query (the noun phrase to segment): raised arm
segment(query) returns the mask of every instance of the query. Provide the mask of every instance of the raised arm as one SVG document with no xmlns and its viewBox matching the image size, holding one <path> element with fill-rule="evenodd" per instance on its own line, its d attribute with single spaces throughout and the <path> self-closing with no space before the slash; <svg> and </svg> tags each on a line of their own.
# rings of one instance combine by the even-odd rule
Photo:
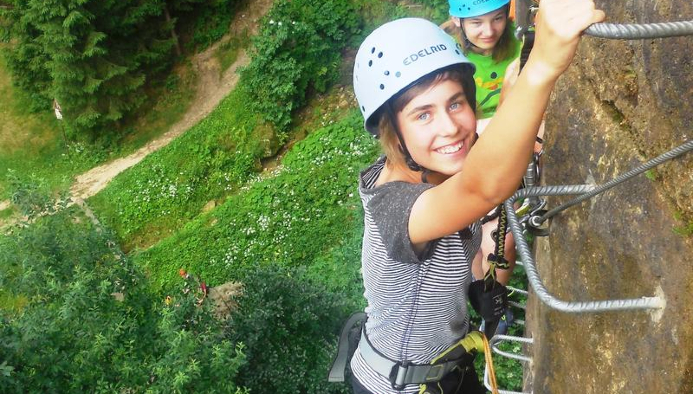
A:
<svg viewBox="0 0 693 394">
<path fill-rule="evenodd" d="M 592 24 L 602 21 L 605 17 L 604 11 L 596 10 L 593 0 L 542 0 L 536 20 L 536 36 L 533 50 L 525 66 L 508 96 L 466 158 L 463 170 L 437 186 L 423 193 L 415 203 L 410 216 L 409 225 L 410 239 L 415 246 L 452 233 L 473 223 L 509 197 L 515 191 L 526 168 L 538 130 L 552 90 L 559 76 L 568 68 L 577 49 L 582 31 Z"/>
</svg>

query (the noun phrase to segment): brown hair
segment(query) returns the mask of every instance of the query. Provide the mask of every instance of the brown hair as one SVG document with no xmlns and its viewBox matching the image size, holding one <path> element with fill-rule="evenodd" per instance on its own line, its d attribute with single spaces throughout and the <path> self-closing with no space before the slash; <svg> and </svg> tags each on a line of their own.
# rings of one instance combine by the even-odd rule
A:
<svg viewBox="0 0 693 394">
<path fill-rule="evenodd" d="M 392 122 L 397 120 L 391 118 L 398 113 L 415 97 L 439 83 L 450 80 L 457 82 L 462 86 L 466 99 L 471 108 L 476 109 L 476 87 L 473 77 L 473 68 L 466 64 L 456 64 L 439 69 L 422 77 L 405 88 L 386 102 L 378 111 L 379 138 L 383 152 L 391 164 L 405 164 L 405 159 L 398 136 Z M 386 106 L 390 106 L 391 112 L 387 110 Z"/>
</svg>

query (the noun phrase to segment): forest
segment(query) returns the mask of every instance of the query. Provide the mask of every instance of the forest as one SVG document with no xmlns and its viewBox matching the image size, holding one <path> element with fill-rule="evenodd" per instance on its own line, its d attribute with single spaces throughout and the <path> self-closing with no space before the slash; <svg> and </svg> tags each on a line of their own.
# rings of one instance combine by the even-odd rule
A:
<svg viewBox="0 0 693 394">
<path fill-rule="evenodd" d="M 363 213 L 357 190 L 358 173 L 381 154 L 377 142 L 366 133 L 351 90 L 351 70 L 356 49 L 365 36 L 382 22 L 404 16 L 421 16 L 442 24 L 447 18 L 447 1 L 311 0 L 0 0 L 0 228 L 0 393 L 351 393 L 347 384 L 327 383 L 327 370 L 335 354 L 342 321 L 365 305 L 360 270 Z M 497 360 L 496 371 L 500 386 L 516 391 L 522 388 L 522 366 L 514 360 Z M 80 175 L 98 167 L 103 186 L 90 192 L 79 184 Z M 109 164 L 145 152 L 127 168 L 109 175 Z M 526 289 L 520 267 L 512 286 Z M 522 326 L 512 326 L 510 334 L 522 335 Z M 519 345 L 503 345 L 506 350 L 519 352 Z M 174 128 L 180 129 L 175 138 L 166 136 Z M 148 145 L 169 138 L 154 149 Z M 483 371 L 482 356 L 476 366 Z"/>
</svg>

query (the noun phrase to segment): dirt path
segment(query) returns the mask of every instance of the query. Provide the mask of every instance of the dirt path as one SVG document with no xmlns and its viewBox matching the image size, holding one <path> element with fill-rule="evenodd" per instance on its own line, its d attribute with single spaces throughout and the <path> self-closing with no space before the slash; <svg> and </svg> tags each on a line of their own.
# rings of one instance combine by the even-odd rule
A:
<svg viewBox="0 0 693 394">
<path fill-rule="evenodd" d="M 70 190 L 72 203 L 86 199 L 96 194 L 107 186 L 112 179 L 123 171 L 137 164 L 148 155 L 164 147 L 208 115 L 231 91 L 237 84 L 239 77 L 237 72 L 239 68 L 249 63 L 249 57 L 245 50 L 240 50 L 235 62 L 226 70 L 222 74 L 220 62 L 214 55 L 218 46 L 223 44 L 230 39 L 232 35 L 247 31 L 250 36 L 257 34 L 259 21 L 269 10 L 272 4 L 272 0 L 248 0 L 244 8 L 238 11 L 230 27 L 230 33 L 205 51 L 194 56 L 192 60 L 193 66 L 198 76 L 195 96 L 188 110 L 181 120 L 175 124 L 164 134 L 128 156 L 111 161 L 77 176 Z M 5 227 L 15 222 L 17 218 L 12 218 L 8 220 L 0 220 L 0 226 Z M 0 201 L 0 211 L 7 209 L 12 203 L 8 200 Z"/>
<path fill-rule="evenodd" d="M 77 198 L 86 199 L 94 195 L 106 187 L 113 178 L 126 169 L 135 165 L 151 153 L 165 146 L 208 115 L 235 86 L 239 77 L 237 69 L 248 64 L 249 58 L 245 50 L 240 50 L 237 59 L 228 69 L 221 73 L 219 63 L 214 54 L 218 46 L 224 43 L 230 37 L 225 37 L 206 50 L 194 56 L 192 62 L 198 76 L 198 81 L 195 97 L 187 112 L 180 121 L 172 126 L 170 130 L 157 139 L 151 141 L 139 150 L 128 156 L 116 159 L 110 162 L 94 168 L 78 176 L 70 189 L 71 195 Z M 250 0 L 244 9 L 238 12 L 231 26 L 232 31 L 241 32 L 246 29 L 252 35 L 256 34 L 259 19 L 268 11 L 272 4 L 272 0 Z"/>
</svg>

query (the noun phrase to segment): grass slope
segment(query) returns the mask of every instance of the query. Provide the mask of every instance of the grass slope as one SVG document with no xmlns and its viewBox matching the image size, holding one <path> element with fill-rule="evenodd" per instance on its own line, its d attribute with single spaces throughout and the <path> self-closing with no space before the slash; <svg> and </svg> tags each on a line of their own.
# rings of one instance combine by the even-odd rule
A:
<svg viewBox="0 0 693 394">
<path fill-rule="evenodd" d="M 204 205 L 237 189 L 255 173 L 261 170 L 260 159 L 270 154 L 274 133 L 269 127 L 263 125 L 256 115 L 247 110 L 247 99 L 240 89 L 236 89 L 220 103 L 210 115 L 167 146 L 149 155 L 140 163 L 117 176 L 103 191 L 88 200 L 90 204 L 104 222 L 116 232 L 126 250 L 146 247 L 174 232 L 200 213 Z"/>
<path fill-rule="evenodd" d="M 218 208 L 193 220 L 185 228 L 146 251 L 137 254 L 134 260 L 147 268 L 154 281 L 164 288 L 173 283 L 180 268 L 198 273 L 211 284 L 222 283 L 240 276 L 244 271 L 257 265 L 277 264 L 289 266 L 309 266 L 320 257 L 328 260 L 321 262 L 323 266 L 329 265 L 329 254 L 340 255 L 338 249 L 346 243 L 352 246 L 346 249 L 352 252 L 356 249 L 346 237 L 361 225 L 361 213 L 357 193 L 357 176 L 359 171 L 377 156 L 378 148 L 374 140 L 362 130 L 360 116 L 354 111 L 345 119 L 316 131 L 297 144 L 288 153 L 274 176 L 252 182 Z M 335 282 L 335 287 L 346 286 Z"/>
</svg>

